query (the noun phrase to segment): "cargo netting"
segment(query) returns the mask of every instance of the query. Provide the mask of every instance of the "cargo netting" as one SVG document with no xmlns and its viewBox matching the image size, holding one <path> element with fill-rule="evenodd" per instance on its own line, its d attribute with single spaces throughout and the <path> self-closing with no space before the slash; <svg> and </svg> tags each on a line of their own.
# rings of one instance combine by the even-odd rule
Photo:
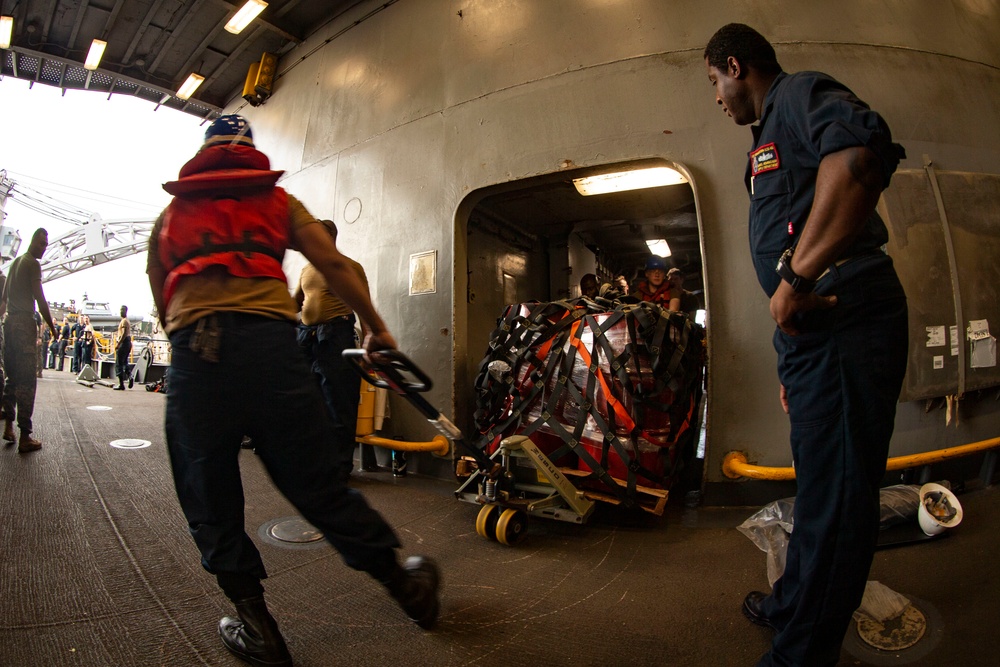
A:
<svg viewBox="0 0 1000 667">
<path fill-rule="evenodd" d="M 625 303 L 616 300 L 579 298 L 572 300 L 508 305 L 491 336 L 487 355 L 480 364 L 475 384 L 477 409 L 474 416 L 479 435 L 475 445 L 491 454 L 503 438 L 517 434 L 528 436 L 556 465 L 590 473 L 574 479 L 610 490 L 622 502 L 634 505 L 637 485 L 667 490 L 692 455 L 697 438 L 705 361 L 705 329 L 684 315 L 647 302 Z"/>
</svg>

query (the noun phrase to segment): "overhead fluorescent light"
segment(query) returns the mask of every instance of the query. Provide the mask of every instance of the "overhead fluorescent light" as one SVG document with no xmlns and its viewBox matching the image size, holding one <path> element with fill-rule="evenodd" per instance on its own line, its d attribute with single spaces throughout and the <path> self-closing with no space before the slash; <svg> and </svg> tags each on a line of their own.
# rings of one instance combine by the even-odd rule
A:
<svg viewBox="0 0 1000 667">
<path fill-rule="evenodd" d="M 12 16 L 0 16 L 0 49 L 5 49 L 10 48 L 12 36 L 14 20 Z"/>
<path fill-rule="evenodd" d="M 651 253 L 663 257 L 669 257 L 672 253 L 666 240 L 662 239 L 657 239 L 655 240 L 647 240 L 645 241 Z"/>
<path fill-rule="evenodd" d="M 248 0 L 237 12 L 224 27 L 225 30 L 234 34 L 239 34 L 267 7 L 267 3 L 262 0 Z"/>
<path fill-rule="evenodd" d="M 580 194 L 586 196 L 654 187 L 673 185 L 688 182 L 683 174 L 670 167 L 651 167 L 573 179 L 573 183 Z"/>
<path fill-rule="evenodd" d="M 92 43 L 83 67 L 87 70 L 96 70 L 102 58 L 108 42 L 97 39 L 93 39 Z"/>
<path fill-rule="evenodd" d="M 183 100 L 189 99 L 194 92 L 201 84 L 204 81 L 205 77 L 195 73 L 191 73 L 176 93 L 176 97 Z"/>
</svg>

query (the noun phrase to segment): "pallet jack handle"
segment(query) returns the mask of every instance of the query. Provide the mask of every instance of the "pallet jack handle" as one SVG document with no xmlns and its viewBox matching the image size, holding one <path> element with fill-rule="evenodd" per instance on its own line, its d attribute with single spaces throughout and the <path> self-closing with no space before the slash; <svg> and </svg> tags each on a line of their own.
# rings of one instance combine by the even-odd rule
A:
<svg viewBox="0 0 1000 667">
<path fill-rule="evenodd" d="M 431 389 L 433 385 L 432 380 L 403 353 L 394 349 L 381 350 L 367 355 L 363 349 L 346 349 L 342 354 L 343 358 L 351 364 L 367 382 L 376 387 L 390 390 L 405 398 L 427 418 L 443 435 L 460 445 L 471 454 L 476 461 L 481 471 L 495 471 L 499 466 L 481 450 L 465 443 L 463 433 L 449 419 L 433 406 L 420 394 Z"/>
</svg>

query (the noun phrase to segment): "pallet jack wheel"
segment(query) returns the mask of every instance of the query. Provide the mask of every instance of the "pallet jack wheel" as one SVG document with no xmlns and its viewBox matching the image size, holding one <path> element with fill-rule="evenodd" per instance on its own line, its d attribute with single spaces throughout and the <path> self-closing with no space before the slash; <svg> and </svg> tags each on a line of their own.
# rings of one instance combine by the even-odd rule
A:
<svg viewBox="0 0 1000 667">
<path fill-rule="evenodd" d="M 524 511 L 511 508 L 507 508 L 502 512 L 497 522 L 496 529 L 496 539 L 503 544 L 512 546 L 520 542 L 526 533 L 527 525 L 527 515 Z"/>
<path fill-rule="evenodd" d="M 482 537 L 493 540 L 497 539 L 496 528 L 500 514 L 498 505 L 488 504 L 482 507 L 476 519 L 476 533 Z"/>
</svg>

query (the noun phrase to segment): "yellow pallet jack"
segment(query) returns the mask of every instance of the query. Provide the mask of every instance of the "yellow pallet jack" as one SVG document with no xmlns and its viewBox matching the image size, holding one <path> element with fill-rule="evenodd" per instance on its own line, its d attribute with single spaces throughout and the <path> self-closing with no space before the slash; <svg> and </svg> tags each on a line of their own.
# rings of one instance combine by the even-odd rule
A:
<svg viewBox="0 0 1000 667">
<path fill-rule="evenodd" d="M 396 350 L 385 350 L 368 355 L 362 350 L 345 350 L 343 355 L 367 381 L 374 386 L 387 389 L 405 398 L 425 416 L 439 432 L 469 453 L 476 469 L 455 492 L 456 499 L 481 506 L 476 522 L 476 531 L 480 536 L 511 546 L 521 541 L 526 534 L 528 515 L 581 524 L 587 520 L 595 509 L 595 503 L 578 490 L 550 459 L 525 436 L 515 435 L 501 441 L 496 451 L 491 455 L 466 443 L 462 431 L 420 395 L 433 387 L 430 378 L 402 353 Z"/>
</svg>

